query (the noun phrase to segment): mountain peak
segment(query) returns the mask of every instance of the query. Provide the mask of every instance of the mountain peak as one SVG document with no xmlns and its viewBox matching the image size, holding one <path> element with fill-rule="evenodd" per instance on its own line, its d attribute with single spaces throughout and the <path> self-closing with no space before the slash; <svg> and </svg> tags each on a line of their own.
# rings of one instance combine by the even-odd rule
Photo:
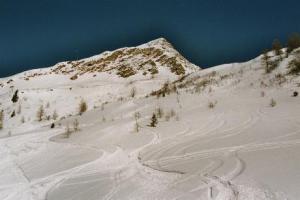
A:
<svg viewBox="0 0 300 200">
<path fill-rule="evenodd" d="M 71 61 L 59 63 L 52 67 L 48 73 L 61 74 L 69 76 L 72 81 L 86 74 L 92 74 L 96 77 L 96 73 L 105 73 L 114 74 L 122 78 L 126 78 L 132 76 L 140 74 L 144 76 L 159 74 L 163 72 L 168 76 L 179 76 L 187 74 L 193 71 L 197 71 L 200 68 L 192 64 L 187 60 L 164 38 L 159 38 L 135 47 L 128 47 L 122 48 L 112 51 L 107 51 L 95 56 L 88 58 L 75 61 Z M 24 78 L 27 80 L 36 75 L 30 75 Z M 169 75 L 166 74 L 168 70 Z"/>
<path fill-rule="evenodd" d="M 179 53 L 177 51 L 171 43 L 166 39 L 162 37 L 160 38 L 158 38 L 150 41 L 144 44 L 138 46 L 136 47 L 144 48 L 149 47 L 161 49 L 164 51 L 171 51 Z"/>
<path fill-rule="evenodd" d="M 149 44 L 151 46 L 163 46 L 170 45 L 172 46 L 170 42 L 166 41 L 168 40 L 162 37 L 155 39 L 151 41 L 150 41 L 147 43 L 145 44 Z"/>
</svg>

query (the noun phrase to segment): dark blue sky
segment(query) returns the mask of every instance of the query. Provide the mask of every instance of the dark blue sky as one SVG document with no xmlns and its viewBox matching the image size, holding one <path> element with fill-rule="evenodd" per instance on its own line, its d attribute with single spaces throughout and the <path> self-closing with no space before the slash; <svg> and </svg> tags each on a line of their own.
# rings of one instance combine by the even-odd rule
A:
<svg viewBox="0 0 300 200">
<path fill-rule="evenodd" d="M 165 37 L 188 59 L 199 66 L 206 67 L 224 63 L 242 61 L 247 60 L 257 55 L 265 48 L 269 47 L 274 38 L 278 38 L 285 42 L 287 35 L 292 32 L 300 32 L 300 0 L 294 0 L 205 0 L 114 0 L 28 0 L 24 1 L 10 0 L 0 0 L 0 77 L 33 68 L 50 66 L 60 61 L 78 59 L 98 54 L 106 50 L 111 50 L 126 46 L 134 46 L 159 37 Z"/>
</svg>

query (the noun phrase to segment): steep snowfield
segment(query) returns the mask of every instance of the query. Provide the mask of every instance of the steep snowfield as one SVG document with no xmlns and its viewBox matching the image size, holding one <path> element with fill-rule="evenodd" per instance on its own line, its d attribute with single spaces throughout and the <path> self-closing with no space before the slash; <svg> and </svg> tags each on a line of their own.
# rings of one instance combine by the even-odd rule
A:
<svg viewBox="0 0 300 200">
<path fill-rule="evenodd" d="M 200 70 L 180 56 L 165 40 L 159 39 L 137 47 L 142 49 L 155 46 L 171 58 L 175 56 L 184 68 L 184 74 L 175 74 L 167 63 L 160 63 L 155 60 L 158 73 L 142 75 L 147 68 L 141 69 L 133 67 L 136 73 L 126 78 L 120 77 L 117 69 L 113 67 L 112 73 L 87 70 L 73 80 L 69 79 L 84 68 L 75 68 L 70 72 L 49 73 L 62 64 L 47 69 L 35 70 L 19 74 L 12 77 L 1 79 L 2 87 L 0 93 L 1 107 L 4 111 L 4 126 L 0 133 L 0 200 L 36 200 L 40 199 L 55 200 L 141 199 L 183 199 L 224 200 L 297 200 L 300 196 L 300 97 L 292 97 L 294 90 L 299 92 L 300 76 L 286 75 L 288 63 L 297 56 L 297 52 L 282 60 L 277 68 L 267 75 L 260 56 L 246 63 L 227 64 L 204 70 Z M 124 55 L 129 59 L 113 61 L 108 68 L 134 62 L 137 66 L 153 58 L 153 54 L 149 53 L 142 58 L 138 55 Z M 78 116 L 78 108 L 81 98 L 87 102 L 88 111 Z M 36 121 L 36 113 L 40 105 L 44 106 L 45 113 L 41 122 Z M 79 121 L 79 131 L 66 135 L 66 126 L 72 129 L 75 120 Z M 107 52 L 82 61 L 83 63 L 100 59 L 115 52 Z M 153 112 L 159 120 L 155 128 L 149 126 Z M 12 103 L 11 98 L 18 88 L 18 102 Z M 55 109 L 58 115 L 56 121 L 51 117 Z M 54 122 L 56 126 L 52 130 L 49 125 Z M 29 74 L 37 74 L 26 80 Z M 15 110 L 16 115 L 11 118 L 11 113 Z M 133 87 L 137 93 L 132 97 Z M 136 48 L 122 48 L 127 50 Z M 135 118 L 137 112 L 140 116 Z M 270 54 L 273 59 L 277 58 Z"/>
</svg>

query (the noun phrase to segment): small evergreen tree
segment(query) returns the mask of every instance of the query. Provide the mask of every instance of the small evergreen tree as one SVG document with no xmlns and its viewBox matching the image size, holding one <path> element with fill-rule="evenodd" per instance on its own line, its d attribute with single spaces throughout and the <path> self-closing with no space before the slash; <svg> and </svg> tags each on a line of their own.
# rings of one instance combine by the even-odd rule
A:
<svg viewBox="0 0 300 200">
<path fill-rule="evenodd" d="M 155 113 L 153 113 L 151 120 L 151 122 L 149 126 L 152 127 L 156 127 L 157 123 L 158 123 L 157 118 Z"/>
<path fill-rule="evenodd" d="M 18 96 L 18 90 L 16 90 L 11 100 L 13 103 L 19 102 L 18 101 L 19 97 Z"/>
<path fill-rule="evenodd" d="M 16 114 L 15 109 L 11 114 L 11 118 L 15 117 Z"/>
</svg>

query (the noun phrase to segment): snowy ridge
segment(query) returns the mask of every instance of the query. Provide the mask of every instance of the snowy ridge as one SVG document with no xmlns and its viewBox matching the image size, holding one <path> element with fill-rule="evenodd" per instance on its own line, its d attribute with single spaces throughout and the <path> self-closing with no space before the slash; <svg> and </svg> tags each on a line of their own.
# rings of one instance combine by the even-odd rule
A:
<svg viewBox="0 0 300 200">
<path fill-rule="evenodd" d="M 178 52 L 177 52 L 169 42 L 163 38 L 157 39 L 136 47 L 131 47 L 121 48 L 114 51 L 107 51 L 95 56 L 88 58 L 75 61 L 70 61 L 58 63 L 52 67 L 49 68 L 32 70 L 19 74 L 20 78 L 28 81 L 29 80 L 36 77 L 55 74 L 56 75 L 65 75 L 72 80 L 75 80 L 87 74 L 91 74 L 95 78 L 99 73 L 103 72 L 125 78 L 136 75 L 141 74 L 146 77 L 153 76 L 160 73 L 162 71 L 177 75 L 184 75 L 199 70 L 199 68 L 188 61 Z"/>
</svg>

